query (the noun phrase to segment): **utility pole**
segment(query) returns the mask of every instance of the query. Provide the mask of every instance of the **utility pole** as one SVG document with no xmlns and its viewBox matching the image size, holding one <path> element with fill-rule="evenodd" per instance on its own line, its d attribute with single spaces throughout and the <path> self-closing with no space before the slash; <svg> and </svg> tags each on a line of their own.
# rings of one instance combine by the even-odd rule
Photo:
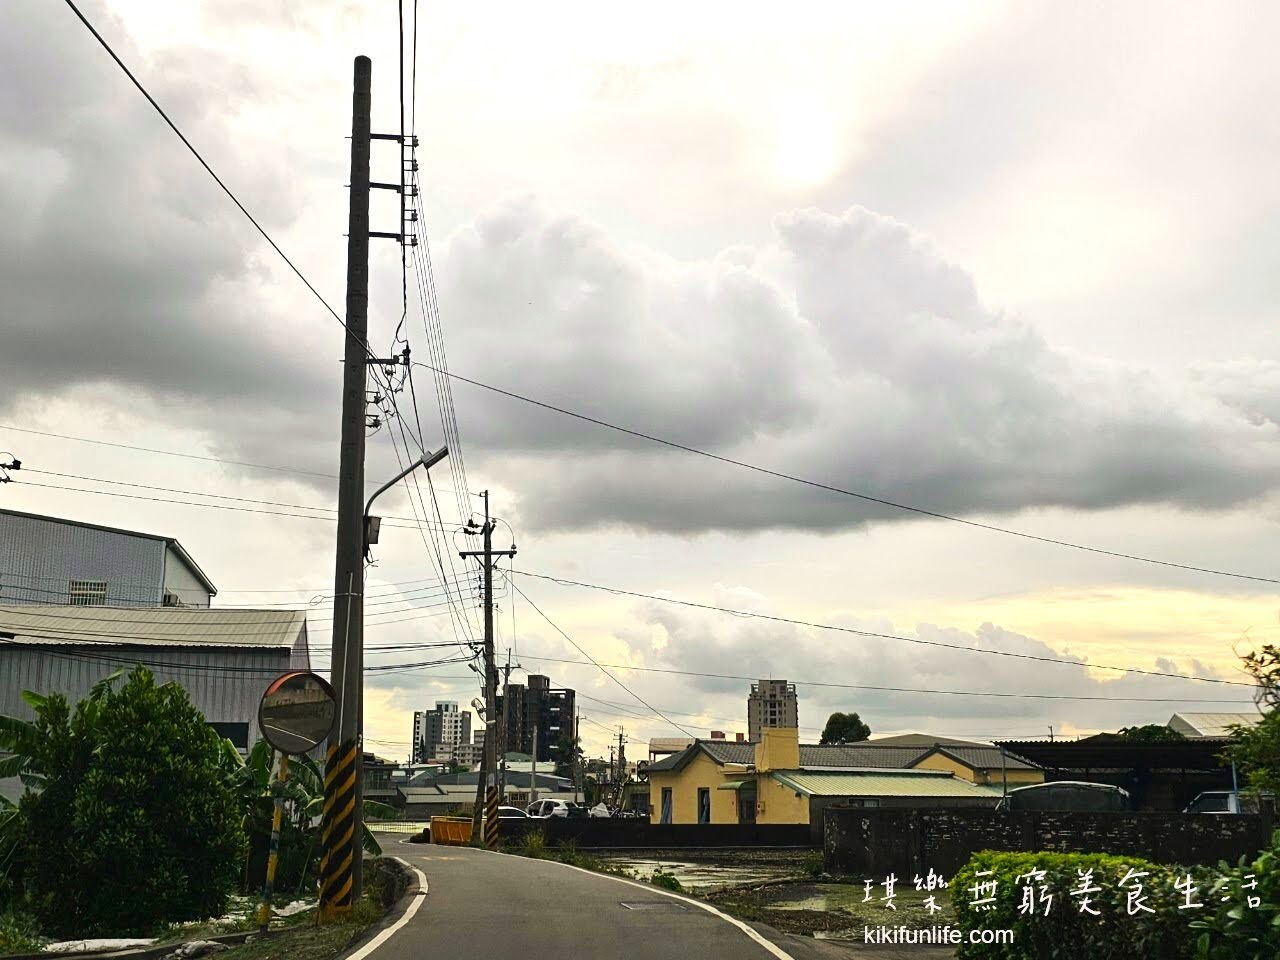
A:
<svg viewBox="0 0 1280 960">
<path fill-rule="evenodd" d="M 402 246 L 407 242 L 403 219 L 396 233 L 370 231 L 370 190 L 374 188 L 413 193 L 401 183 L 376 183 L 370 181 L 370 156 L 372 140 L 406 141 L 404 134 L 376 134 L 371 132 L 371 60 L 363 55 L 354 59 L 344 357 L 331 669 L 331 681 L 337 701 L 337 716 L 327 747 L 321 837 L 320 922 L 331 922 L 345 916 L 362 893 L 362 818 L 363 598 L 365 549 L 376 540 L 375 528 L 366 528 L 365 481 L 365 451 L 368 366 L 372 363 L 390 371 L 399 363 L 408 364 L 407 347 L 403 357 L 381 360 L 371 356 L 367 343 L 369 272 L 369 240 L 373 237 L 396 239 Z"/>
<path fill-rule="evenodd" d="M 574 787 L 574 799 L 575 805 L 579 800 L 581 773 L 581 765 L 578 753 L 580 713 L 575 710 L 573 733 L 573 740 L 574 750 L 572 756 L 572 767 L 571 771 Z"/>
<path fill-rule="evenodd" d="M 509 707 L 509 677 L 512 669 L 522 669 L 521 664 L 511 664 L 511 647 L 507 651 L 507 661 L 503 668 L 503 708 L 498 719 L 499 725 L 499 772 L 498 783 L 499 795 L 505 799 L 506 775 L 506 745 L 509 741 L 506 718 Z"/>
<path fill-rule="evenodd" d="M 490 517 L 488 490 L 482 493 L 485 505 L 485 520 L 479 531 L 483 538 L 483 551 L 460 551 L 461 558 L 474 557 L 482 561 L 484 600 L 484 665 L 486 725 L 481 775 L 478 779 L 476 802 L 473 812 L 472 836 L 475 841 L 480 832 L 482 810 L 492 810 L 484 834 L 485 845 L 491 848 L 497 845 L 497 821 L 496 812 L 497 802 L 496 779 L 499 723 L 496 714 L 496 694 L 497 672 L 495 660 L 492 583 L 494 557 L 514 557 L 516 553 L 514 545 L 508 550 L 495 551 L 492 547 L 493 522 Z M 468 524 L 469 532 L 475 532 L 473 525 Z"/>
<path fill-rule="evenodd" d="M 361 55 L 354 60 L 345 335 L 334 613 L 332 637 L 331 680 L 338 703 L 338 713 L 327 751 L 323 813 L 320 914 L 324 922 L 349 913 L 362 884 L 361 808 L 358 798 L 362 764 L 360 734 L 362 659 L 364 532 L 363 509 L 366 412 L 369 225 L 371 60 Z"/>
<path fill-rule="evenodd" d="M 615 806 L 621 806 L 623 791 L 623 787 L 626 780 L 626 768 L 624 746 L 624 728 L 621 724 L 619 728 L 617 753 L 618 763 L 617 784 L 615 788 Z"/>
<path fill-rule="evenodd" d="M 533 736 L 532 743 L 533 747 L 531 771 L 530 790 L 530 803 L 537 801 L 537 787 L 536 783 L 537 769 L 538 735 L 538 725 L 535 723 L 533 731 Z"/>
</svg>

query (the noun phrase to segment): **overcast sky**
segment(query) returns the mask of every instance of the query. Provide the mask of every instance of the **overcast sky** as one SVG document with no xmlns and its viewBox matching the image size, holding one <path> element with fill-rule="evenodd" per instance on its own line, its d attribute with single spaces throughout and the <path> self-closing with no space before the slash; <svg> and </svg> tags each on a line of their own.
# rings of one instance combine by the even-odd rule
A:
<svg viewBox="0 0 1280 960">
<path fill-rule="evenodd" d="M 1267 577 L 1276 576 L 1280 405 L 1277 245 L 1280 237 L 1277 11 L 1260 4 L 745 3 L 531 4 L 420 3 L 415 108 L 422 193 L 448 359 L 455 373 L 649 434 L 870 496 L 1103 549 Z M 987 739 L 1087 732 L 1167 719 L 1174 710 L 1240 710 L 1248 689 L 990 655 L 977 649 L 1240 680 L 1237 654 L 1280 634 L 1275 586 L 1087 553 L 914 515 L 692 456 L 455 382 L 453 392 L 470 491 L 489 489 L 519 548 L 515 568 L 633 591 L 952 645 L 939 647 L 737 617 L 519 577 L 516 583 L 571 638 L 604 664 L 880 687 L 1190 701 L 1062 701 L 799 686 L 802 734 L 813 740 L 831 710 L 857 710 L 876 733 L 922 731 Z M 177 536 L 220 588 L 218 603 L 303 602 L 332 588 L 333 523 L 160 502 L 190 496 L 105 484 L 107 479 L 286 504 L 332 505 L 332 480 L 78 443 L 12 427 L 331 474 L 336 470 L 342 331 L 173 136 L 67 7 L 41 0 L 9 0 L 0 37 L 0 304 L 0 447 L 25 463 L 0 505 Z M 373 57 L 373 129 L 398 127 L 396 4 L 365 2 L 82 0 L 84 12 L 330 303 L 343 304 L 352 57 Z M 596 669 L 539 658 L 583 659 L 571 643 L 504 586 L 499 611 L 501 654 L 580 691 L 589 753 L 623 722 L 633 743 L 678 732 Z M 370 646 L 449 640 L 466 629 L 422 592 L 437 560 L 411 526 L 385 526 L 370 576 Z M 407 754 L 412 711 L 479 693 L 468 669 L 460 665 L 370 676 L 366 736 L 389 757 Z M 613 670 L 637 694 L 693 732 L 746 730 L 745 681 Z M 398 248 L 373 242 L 370 339 L 388 349 L 402 309 Z M 415 374 L 427 446 L 443 439 L 433 377 Z M 387 428 L 369 438 L 369 479 L 397 471 Z M 406 328 L 416 357 L 429 355 L 413 275 Z M 434 471 L 445 521 L 459 519 L 450 468 Z M 374 144 L 374 179 L 396 180 L 395 146 Z M 373 229 L 395 230 L 395 198 L 378 195 Z M 310 619 L 318 664 L 328 665 L 324 609 Z M 371 653 L 376 664 L 436 658 L 433 649 Z M 399 491 L 381 502 L 386 515 L 411 515 Z M 33 484 L 134 494 L 134 500 Z"/>
</svg>

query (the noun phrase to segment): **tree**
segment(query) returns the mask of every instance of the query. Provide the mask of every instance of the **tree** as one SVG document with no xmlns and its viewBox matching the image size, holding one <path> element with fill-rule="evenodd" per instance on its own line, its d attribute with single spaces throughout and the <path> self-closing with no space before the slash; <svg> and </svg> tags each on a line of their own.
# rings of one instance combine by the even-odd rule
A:
<svg viewBox="0 0 1280 960">
<path fill-rule="evenodd" d="M 579 738 L 567 731 L 562 733 L 556 744 L 552 746 L 551 750 L 554 760 L 554 775 L 562 777 L 573 778 L 576 766 L 583 756 Z"/>
<path fill-rule="evenodd" d="M 1268 644 L 1242 658 L 1246 672 L 1252 675 L 1258 686 L 1256 702 L 1263 715 L 1256 725 L 1248 726 L 1238 725 L 1231 729 L 1238 741 L 1228 750 L 1228 756 L 1236 762 L 1250 789 L 1280 794 L 1280 646 Z"/>
<path fill-rule="evenodd" d="M 843 744 L 864 741 L 868 739 L 871 733 L 870 727 L 861 719 L 857 713 L 845 713 L 838 712 L 830 714 L 820 740 L 820 744 Z"/>
<path fill-rule="evenodd" d="M 1148 725 L 1126 727 L 1119 730 L 1119 736 L 1128 741 L 1147 743 L 1154 743 L 1180 741 L 1185 739 L 1183 734 L 1165 725 L 1159 724 L 1146 724 Z"/>
<path fill-rule="evenodd" d="M 236 881 L 246 843 L 223 743 L 176 683 L 156 684 L 151 673 L 139 666 L 117 690 L 114 675 L 99 683 L 73 711 L 63 695 L 22 694 L 37 715 L 29 728 L 38 738 L 19 762 L 28 791 L 20 799 L 22 883 L 26 902 L 46 932 L 56 935 L 133 934 L 153 931 L 168 923 L 221 915 Z M 2 725 L 10 742 L 22 739 L 21 722 L 8 717 Z"/>
</svg>

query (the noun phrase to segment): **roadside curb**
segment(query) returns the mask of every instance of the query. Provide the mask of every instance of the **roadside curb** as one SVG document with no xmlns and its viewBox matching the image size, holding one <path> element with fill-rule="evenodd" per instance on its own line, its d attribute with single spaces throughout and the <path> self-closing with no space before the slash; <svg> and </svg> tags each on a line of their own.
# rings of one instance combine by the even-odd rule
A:
<svg viewBox="0 0 1280 960">
<path fill-rule="evenodd" d="M 388 866 L 394 863 L 405 883 L 404 890 L 387 910 L 382 919 L 368 928 L 336 960 L 363 960 L 410 921 L 424 903 L 429 891 L 429 887 L 425 875 L 418 869 L 400 857 L 390 856 L 383 860 Z"/>
<path fill-rule="evenodd" d="M 260 934 L 256 930 L 199 937 L 190 941 L 175 941 L 167 944 L 124 948 L 110 948 L 86 951 L 52 953 L 48 952 L 6 955 L 4 960 L 51 960 L 65 958 L 69 960 L 80 960 L 80 958 L 92 958 L 92 960 L 113 960 L 113 958 L 128 958 L 128 960 L 157 960 L 175 951 L 191 942 L 206 941 L 232 945 L 239 945 L 249 938 Z"/>
</svg>

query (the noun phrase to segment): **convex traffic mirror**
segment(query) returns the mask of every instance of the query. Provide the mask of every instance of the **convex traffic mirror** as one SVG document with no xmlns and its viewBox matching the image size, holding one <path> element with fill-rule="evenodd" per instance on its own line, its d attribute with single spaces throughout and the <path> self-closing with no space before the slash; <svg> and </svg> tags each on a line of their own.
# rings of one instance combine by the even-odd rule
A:
<svg viewBox="0 0 1280 960">
<path fill-rule="evenodd" d="M 330 684 L 315 673 L 299 671 L 284 674 L 272 681 L 263 695 L 258 711 L 259 726 L 263 736 L 271 746 L 282 753 L 294 755 L 307 753 L 326 739 L 333 727 L 336 711 L 336 699 Z"/>
</svg>

